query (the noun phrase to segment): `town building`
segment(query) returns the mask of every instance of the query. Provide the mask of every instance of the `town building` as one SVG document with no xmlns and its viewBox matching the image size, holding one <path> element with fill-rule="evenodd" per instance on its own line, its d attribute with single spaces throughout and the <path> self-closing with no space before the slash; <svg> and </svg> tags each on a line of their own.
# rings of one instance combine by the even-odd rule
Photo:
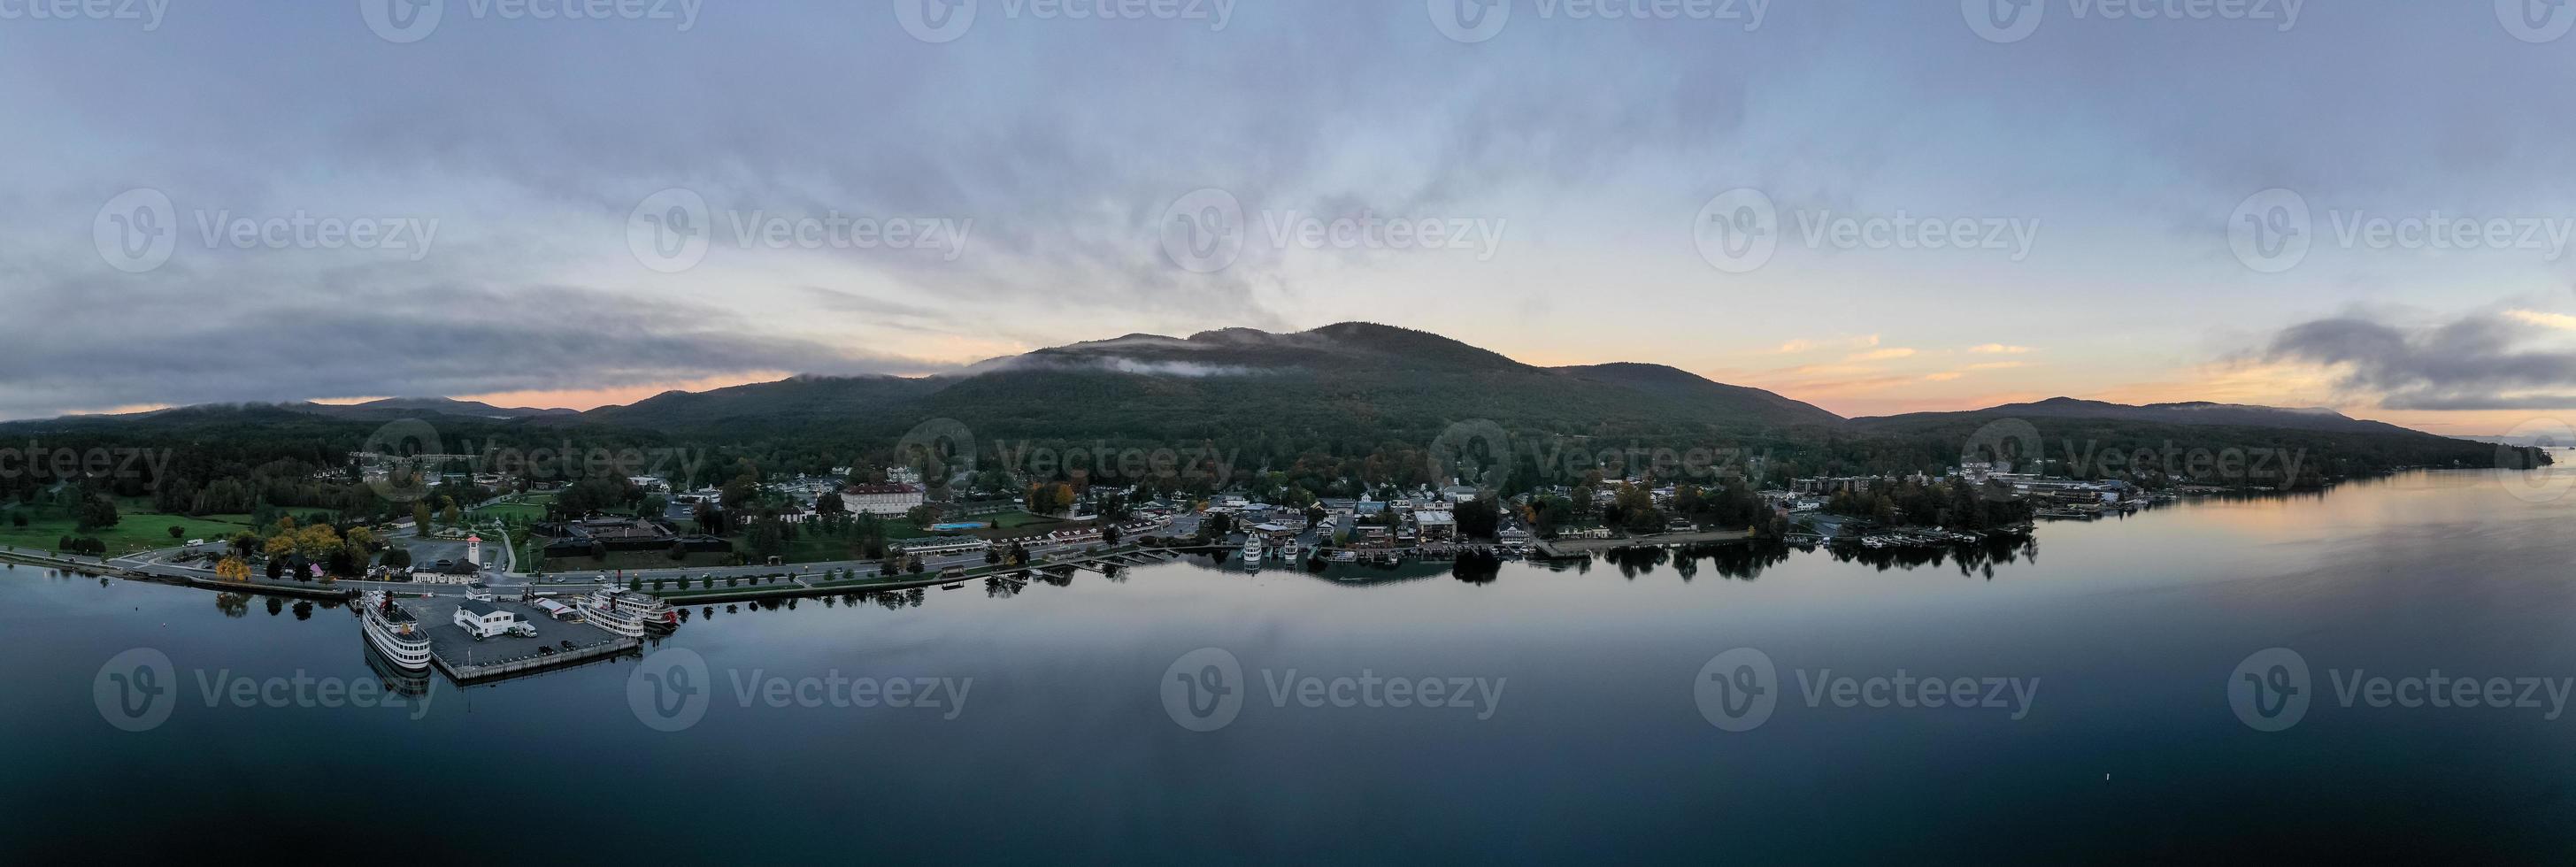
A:
<svg viewBox="0 0 2576 867">
<path fill-rule="evenodd" d="M 902 515 L 926 503 L 924 488 L 916 484 L 896 482 L 851 485 L 844 493 L 844 505 L 853 512 L 884 516 Z"/>
</svg>

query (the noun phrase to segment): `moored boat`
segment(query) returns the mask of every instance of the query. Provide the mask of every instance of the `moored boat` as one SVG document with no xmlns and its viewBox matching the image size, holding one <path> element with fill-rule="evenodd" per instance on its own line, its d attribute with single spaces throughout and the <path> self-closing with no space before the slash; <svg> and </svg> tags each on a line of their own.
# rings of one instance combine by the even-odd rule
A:
<svg viewBox="0 0 2576 867">
<path fill-rule="evenodd" d="M 369 644 L 396 666 L 408 670 L 427 670 L 430 666 L 430 641 L 426 631 L 415 616 L 394 601 L 384 591 L 368 591 L 362 598 L 360 617 L 363 632 Z"/>
<path fill-rule="evenodd" d="M 599 590 L 581 600 L 579 605 L 584 621 L 618 635 L 628 637 L 642 637 L 647 626 L 668 624 L 664 618 L 676 616 L 667 602 L 656 597 L 628 592 L 612 587 Z"/>
</svg>

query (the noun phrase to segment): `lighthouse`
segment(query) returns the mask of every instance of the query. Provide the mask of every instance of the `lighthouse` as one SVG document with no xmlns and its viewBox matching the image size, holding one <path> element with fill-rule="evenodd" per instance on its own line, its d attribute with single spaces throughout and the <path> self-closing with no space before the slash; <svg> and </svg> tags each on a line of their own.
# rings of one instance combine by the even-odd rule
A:
<svg viewBox="0 0 2576 867">
<path fill-rule="evenodd" d="M 470 535 L 468 540 L 467 562 L 479 567 L 481 563 L 480 547 L 481 541 L 479 536 Z"/>
</svg>

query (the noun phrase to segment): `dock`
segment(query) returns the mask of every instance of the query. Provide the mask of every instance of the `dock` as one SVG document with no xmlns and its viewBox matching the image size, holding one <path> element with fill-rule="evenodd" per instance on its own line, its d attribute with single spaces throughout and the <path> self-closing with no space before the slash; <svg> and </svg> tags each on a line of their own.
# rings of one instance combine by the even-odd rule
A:
<svg viewBox="0 0 2576 867">
<path fill-rule="evenodd" d="M 466 600 L 454 597 L 408 598 L 394 600 L 418 618 L 431 641 L 432 664 L 461 685 L 617 657 L 641 649 L 642 639 L 621 636 L 585 623 L 557 621 L 533 606 L 511 601 L 484 603 L 513 614 L 536 627 L 537 637 L 499 636 L 477 641 L 453 622 L 455 609 Z M 556 648 L 554 653 L 542 653 L 540 647 Z M 574 646 L 567 650 L 560 645 L 568 640 Z"/>
</svg>

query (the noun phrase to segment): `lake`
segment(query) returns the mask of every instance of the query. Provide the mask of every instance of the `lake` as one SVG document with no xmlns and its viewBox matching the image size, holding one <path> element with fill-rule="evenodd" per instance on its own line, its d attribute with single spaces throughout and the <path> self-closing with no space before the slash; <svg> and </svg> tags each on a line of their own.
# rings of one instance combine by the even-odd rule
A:
<svg viewBox="0 0 2576 867">
<path fill-rule="evenodd" d="M 267 851 L 360 858 L 609 861 L 799 859 L 1045 863 L 2005 862 L 2373 859 L 2563 862 L 2576 855 L 2576 720 L 2563 713 L 2576 665 L 2576 503 L 2565 468 L 2537 473 L 2418 472 L 2291 498 L 2194 500 L 2102 522 L 2043 524 L 2031 543 L 1928 558 L 1733 549 L 1556 568 L 1518 562 L 1463 581 L 1445 566 L 1254 573 L 1200 559 L 1013 587 L 983 582 L 878 599 L 702 608 L 647 655 L 460 691 L 442 678 L 391 707 L 348 610 L 15 568 L 0 572 L 0 678 L 13 692 L 0 707 L 0 861 L 72 854 L 99 860 Z M 137 683 L 133 661 L 158 653 L 176 682 Z"/>
</svg>

